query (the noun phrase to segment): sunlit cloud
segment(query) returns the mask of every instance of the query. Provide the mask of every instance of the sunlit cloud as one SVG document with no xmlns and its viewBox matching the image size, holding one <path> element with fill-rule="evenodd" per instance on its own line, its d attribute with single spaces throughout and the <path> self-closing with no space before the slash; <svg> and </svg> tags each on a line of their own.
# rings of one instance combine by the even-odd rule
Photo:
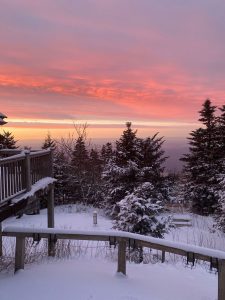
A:
<svg viewBox="0 0 225 300">
<path fill-rule="evenodd" d="M 50 125 L 69 125 L 84 124 L 86 123 L 91 126 L 118 126 L 123 126 L 126 124 L 127 120 L 97 120 L 99 119 L 94 120 L 90 120 L 87 122 L 87 120 L 77 119 L 76 121 L 72 120 L 71 121 L 67 120 L 63 120 L 41 119 L 12 119 L 8 118 L 7 120 L 10 124 L 25 125 L 29 126 L 30 125 L 39 125 L 43 124 Z M 174 122 L 146 121 L 135 121 L 134 123 L 133 121 L 133 126 L 140 127 L 138 126 L 145 127 L 172 127 L 181 126 L 185 127 L 190 126 L 195 126 L 198 124 L 196 123 Z"/>
<path fill-rule="evenodd" d="M 0 14 L 0 109 L 8 116 L 12 126 L 34 126 L 42 128 L 50 126 L 69 126 L 73 121 L 86 122 L 94 126 L 121 126 L 127 121 L 131 121 L 137 126 L 179 128 L 190 129 L 197 125 L 198 112 L 204 100 L 209 97 L 219 106 L 224 105 L 225 93 L 224 87 L 225 69 L 225 41 L 224 36 L 225 26 L 224 19 L 225 3 L 220 0 L 179 1 L 127 0 L 60 1 L 44 0 L 36 1 L 20 0 L 10 1 L 2 0 Z"/>
</svg>

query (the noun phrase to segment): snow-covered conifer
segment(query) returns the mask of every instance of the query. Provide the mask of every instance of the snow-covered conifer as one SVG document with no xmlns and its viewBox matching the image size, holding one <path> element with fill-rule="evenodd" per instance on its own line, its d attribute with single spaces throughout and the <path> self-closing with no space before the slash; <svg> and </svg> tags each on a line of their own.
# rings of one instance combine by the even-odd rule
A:
<svg viewBox="0 0 225 300">
<path fill-rule="evenodd" d="M 217 204 L 217 197 L 214 192 L 214 188 L 218 181 L 217 179 L 218 167 L 218 157 L 217 128 L 215 113 L 216 107 L 212 105 L 210 100 L 208 99 L 203 103 L 203 107 L 200 113 L 199 121 L 203 122 L 204 128 L 199 128 L 191 132 L 189 139 L 189 153 L 183 156 L 181 160 L 185 162 L 184 170 L 186 178 L 186 187 L 184 196 L 186 200 L 192 202 L 192 211 L 201 214 L 209 214 L 215 211 Z"/>
<path fill-rule="evenodd" d="M 166 218 L 164 219 L 159 217 L 160 212 L 162 212 L 163 208 L 163 199 L 162 195 L 158 193 L 153 185 L 149 182 L 144 182 L 131 193 L 127 195 L 118 203 L 119 209 L 119 213 L 116 218 L 115 223 L 115 228 L 125 231 L 146 235 L 150 235 L 156 237 L 162 237 L 168 228 L 168 219 Z"/>
</svg>

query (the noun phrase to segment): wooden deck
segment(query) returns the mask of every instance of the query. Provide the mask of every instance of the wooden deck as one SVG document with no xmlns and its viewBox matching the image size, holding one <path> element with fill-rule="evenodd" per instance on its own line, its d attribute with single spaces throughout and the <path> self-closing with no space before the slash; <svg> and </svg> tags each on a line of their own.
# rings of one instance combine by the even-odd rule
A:
<svg viewBox="0 0 225 300">
<path fill-rule="evenodd" d="M 24 209 L 30 201 L 34 199 L 36 194 L 39 192 L 38 186 L 44 190 L 48 189 L 53 180 L 46 181 L 45 185 L 45 178 L 52 178 L 52 156 L 50 150 L 34 151 L 2 150 L 0 150 L 0 222 L 12 215 L 14 215 Z"/>
<path fill-rule="evenodd" d="M 2 238 L 1 234 L 2 222 L 10 216 L 21 215 L 29 210 L 35 213 L 37 213 L 39 209 L 39 199 L 41 195 L 45 194 L 47 199 L 48 215 L 48 227 L 54 227 L 54 188 L 53 167 L 52 154 L 51 150 L 31 151 L 26 150 L 22 151 L 5 149 L 7 150 L 0 150 L 0 257 L 2 254 Z"/>
</svg>

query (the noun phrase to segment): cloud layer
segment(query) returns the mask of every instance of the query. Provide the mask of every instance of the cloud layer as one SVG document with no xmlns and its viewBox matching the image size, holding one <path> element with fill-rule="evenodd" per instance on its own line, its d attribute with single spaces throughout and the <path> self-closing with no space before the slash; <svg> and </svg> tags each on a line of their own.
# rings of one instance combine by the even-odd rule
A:
<svg viewBox="0 0 225 300">
<path fill-rule="evenodd" d="M 197 112 L 205 98 L 210 97 L 218 105 L 225 104 L 225 21 L 225 2 L 221 0 L 201 0 L 197 1 L 169 0 L 122 0 L 80 0 L 76 1 L 66 0 L 42 0 L 38 1 L 18 0 L 13 1 L 1 0 L 0 21 L 0 109 L 12 119 L 40 119 L 69 120 L 73 119 L 92 120 L 126 120 L 168 122 L 194 122 L 197 118 Z"/>
</svg>

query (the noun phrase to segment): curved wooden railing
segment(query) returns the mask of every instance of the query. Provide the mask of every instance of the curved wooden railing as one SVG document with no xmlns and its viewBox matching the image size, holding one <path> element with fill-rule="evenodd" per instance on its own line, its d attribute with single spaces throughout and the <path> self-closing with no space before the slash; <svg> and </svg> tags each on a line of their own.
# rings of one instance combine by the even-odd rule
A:
<svg viewBox="0 0 225 300">
<path fill-rule="evenodd" d="M 23 193 L 30 191 L 33 184 L 42 179 L 46 177 L 52 177 L 52 157 L 51 150 L 31 151 L 26 150 L 22 151 L 16 150 L 0 150 L 0 169 L 0 205 Z"/>
<path fill-rule="evenodd" d="M 126 250 L 128 246 L 134 248 L 139 247 L 144 247 L 163 251 L 162 252 L 162 257 L 165 257 L 166 252 L 175 254 L 187 257 L 187 262 L 194 264 L 196 259 L 210 262 L 210 267 L 218 270 L 218 300 L 225 300 L 225 252 L 181 243 L 177 243 L 161 239 L 141 235 L 118 231 L 85 231 L 69 230 L 50 228 L 41 229 L 39 228 L 25 228 L 9 226 L 3 230 L 3 236 L 16 237 L 15 266 L 15 271 L 24 268 L 25 246 L 25 238 L 30 237 L 35 241 L 39 241 L 43 238 L 47 238 L 49 241 L 49 255 L 54 256 L 54 245 L 58 239 L 88 240 L 99 241 L 105 241 L 112 245 L 118 246 L 118 264 L 117 271 L 126 275 Z"/>
</svg>

